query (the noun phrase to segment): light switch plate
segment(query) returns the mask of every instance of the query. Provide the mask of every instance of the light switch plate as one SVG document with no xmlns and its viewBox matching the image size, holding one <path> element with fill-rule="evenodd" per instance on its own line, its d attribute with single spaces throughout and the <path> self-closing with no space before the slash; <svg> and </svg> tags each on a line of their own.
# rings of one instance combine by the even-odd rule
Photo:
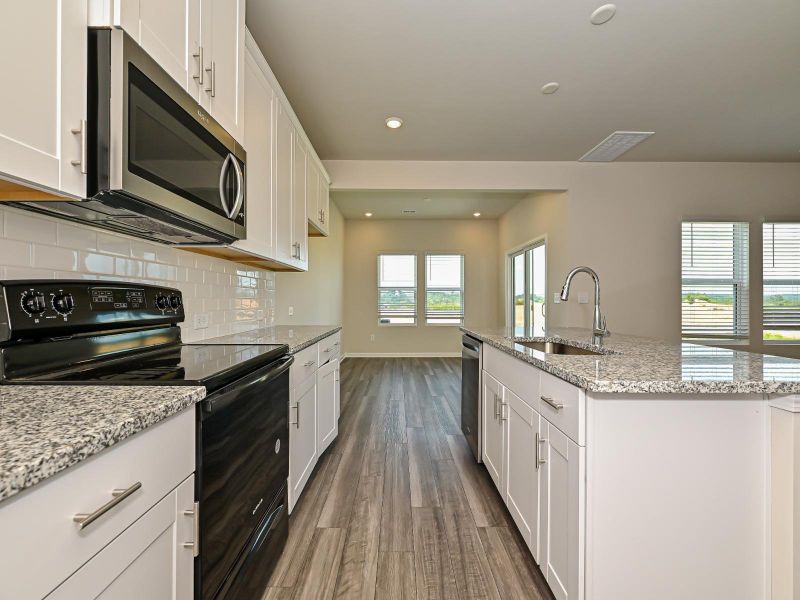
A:
<svg viewBox="0 0 800 600">
<path fill-rule="evenodd" d="M 288 309 L 288 314 L 289 316 L 293 316 L 294 314 L 294 310 L 293 306 L 289 306 Z"/>
<path fill-rule="evenodd" d="M 588 293 L 584 292 L 582 292 L 578 294 L 578 300 L 579 304 L 588 304 Z"/>
<path fill-rule="evenodd" d="M 209 313 L 196 313 L 194 316 L 194 330 L 200 329 L 204 329 L 209 327 Z"/>
</svg>

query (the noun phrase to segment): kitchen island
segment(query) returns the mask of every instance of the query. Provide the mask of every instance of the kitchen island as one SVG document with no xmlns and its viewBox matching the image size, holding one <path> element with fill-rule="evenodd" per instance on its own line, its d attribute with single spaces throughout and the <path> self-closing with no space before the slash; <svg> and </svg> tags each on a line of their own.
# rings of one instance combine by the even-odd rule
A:
<svg viewBox="0 0 800 600">
<path fill-rule="evenodd" d="M 796 502 L 790 491 L 797 475 L 782 455 L 795 451 L 790 433 L 800 410 L 800 361 L 693 344 L 675 344 L 634 336 L 610 335 L 598 346 L 587 329 L 557 329 L 535 338 L 507 329 L 464 326 L 461 330 L 482 342 L 482 459 L 556 598 L 606 600 L 687 598 L 720 599 L 792 598 L 797 539 L 791 533 Z M 564 344 L 563 353 L 582 349 L 586 354 L 555 354 L 533 348 L 547 342 Z"/>
</svg>

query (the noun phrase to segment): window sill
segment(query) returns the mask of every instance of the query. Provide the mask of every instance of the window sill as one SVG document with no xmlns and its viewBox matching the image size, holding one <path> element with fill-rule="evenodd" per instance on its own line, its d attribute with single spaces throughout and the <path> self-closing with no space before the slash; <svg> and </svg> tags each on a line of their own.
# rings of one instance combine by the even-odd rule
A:
<svg viewBox="0 0 800 600">
<path fill-rule="evenodd" d="M 415 323 L 380 323 L 379 321 L 378 326 L 381 327 L 415 327 L 419 324 Z"/>
<path fill-rule="evenodd" d="M 459 327 L 463 326 L 463 321 L 462 321 L 458 323 L 436 323 L 426 322 L 425 324 L 426 326 L 437 327 Z"/>
</svg>

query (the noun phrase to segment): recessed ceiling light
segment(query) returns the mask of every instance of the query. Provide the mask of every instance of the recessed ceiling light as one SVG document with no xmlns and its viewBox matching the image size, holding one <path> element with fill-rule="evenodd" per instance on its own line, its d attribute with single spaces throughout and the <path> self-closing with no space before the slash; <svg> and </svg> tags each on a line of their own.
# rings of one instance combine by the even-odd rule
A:
<svg viewBox="0 0 800 600">
<path fill-rule="evenodd" d="M 592 24 L 599 25 L 604 24 L 611 20 L 616 14 L 616 4 L 605 4 L 596 9 L 591 15 L 590 20 Z"/>
<path fill-rule="evenodd" d="M 367 213 L 364 213 L 365 217 L 372 217 L 373 213 L 369 212 L 365 212 Z"/>
<path fill-rule="evenodd" d="M 391 129 L 396 129 L 402 126 L 403 122 L 402 118 L 396 117 L 388 117 L 385 121 L 386 126 Z"/>
<path fill-rule="evenodd" d="M 476 217 L 476 218 L 481 216 L 481 213 L 480 212 L 477 212 L 473 213 L 473 216 Z"/>
<path fill-rule="evenodd" d="M 541 89 L 541 93 L 548 95 L 555 93 L 560 87 L 559 83 L 555 82 L 551 82 L 544 85 Z"/>
</svg>

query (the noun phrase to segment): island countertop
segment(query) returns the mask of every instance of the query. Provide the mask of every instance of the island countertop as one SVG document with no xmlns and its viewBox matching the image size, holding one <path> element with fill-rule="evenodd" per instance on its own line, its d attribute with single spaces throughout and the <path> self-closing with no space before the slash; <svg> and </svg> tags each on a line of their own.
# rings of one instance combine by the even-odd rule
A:
<svg viewBox="0 0 800 600">
<path fill-rule="evenodd" d="M 591 330 L 579 328 L 550 328 L 541 335 L 527 336 L 521 330 L 464 325 L 461 330 L 489 345 L 588 391 L 598 393 L 681 394 L 800 394 L 800 360 L 690 343 L 671 343 L 655 339 L 613 333 L 604 338 L 601 347 L 593 343 Z M 514 338 L 518 340 L 561 342 L 604 353 L 597 355 L 570 355 L 548 354 L 517 344 Z"/>
<path fill-rule="evenodd" d="M 193 405 L 206 396 L 206 388 L 198 386 L 96 386 L 70 385 L 0 385 L 0 501 L 12 496 L 101 451 Z"/>
<path fill-rule="evenodd" d="M 269 327 L 223 336 L 202 341 L 201 343 L 226 344 L 285 344 L 289 346 L 289 354 L 295 354 L 318 341 L 336 333 L 343 328 L 338 325 L 275 325 Z"/>
</svg>

